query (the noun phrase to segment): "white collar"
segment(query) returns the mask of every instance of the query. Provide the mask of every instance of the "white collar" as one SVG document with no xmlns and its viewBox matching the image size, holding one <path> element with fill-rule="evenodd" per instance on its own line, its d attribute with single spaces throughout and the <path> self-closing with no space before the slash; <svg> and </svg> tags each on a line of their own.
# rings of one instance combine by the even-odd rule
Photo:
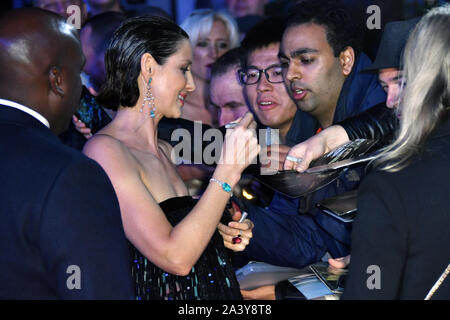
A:
<svg viewBox="0 0 450 320">
<path fill-rule="evenodd" d="M 8 100 L 4 99 L 0 99 L 0 105 L 3 105 L 15 108 L 27 113 L 42 123 L 47 127 L 50 128 L 50 125 L 47 119 L 37 112 L 28 107 L 22 105 L 18 103 Z"/>
</svg>

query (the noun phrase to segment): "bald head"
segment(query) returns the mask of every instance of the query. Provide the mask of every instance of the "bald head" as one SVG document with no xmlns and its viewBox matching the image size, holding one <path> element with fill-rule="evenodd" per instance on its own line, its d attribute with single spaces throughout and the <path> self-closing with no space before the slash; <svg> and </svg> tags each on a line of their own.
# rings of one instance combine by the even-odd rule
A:
<svg viewBox="0 0 450 320">
<path fill-rule="evenodd" d="M 37 8 L 15 9 L 0 17 L 0 97 L 20 103 L 35 110 L 44 116 L 50 123 L 52 131 L 59 133 L 67 128 L 70 118 L 78 104 L 81 91 L 81 83 L 79 77 L 84 58 L 81 51 L 81 47 L 78 39 L 77 30 L 57 14 Z"/>
</svg>

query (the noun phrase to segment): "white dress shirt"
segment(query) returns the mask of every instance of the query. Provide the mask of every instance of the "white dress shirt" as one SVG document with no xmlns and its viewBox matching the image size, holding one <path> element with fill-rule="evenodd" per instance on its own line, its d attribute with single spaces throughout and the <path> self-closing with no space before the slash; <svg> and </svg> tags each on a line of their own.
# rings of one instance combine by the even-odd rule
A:
<svg viewBox="0 0 450 320">
<path fill-rule="evenodd" d="M 18 109 L 26 113 L 27 113 L 42 123 L 47 127 L 50 128 L 50 125 L 47 119 L 37 112 L 28 107 L 22 105 L 18 103 L 8 100 L 4 99 L 0 99 L 0 105 L 6 106 Z"/>
</svg>

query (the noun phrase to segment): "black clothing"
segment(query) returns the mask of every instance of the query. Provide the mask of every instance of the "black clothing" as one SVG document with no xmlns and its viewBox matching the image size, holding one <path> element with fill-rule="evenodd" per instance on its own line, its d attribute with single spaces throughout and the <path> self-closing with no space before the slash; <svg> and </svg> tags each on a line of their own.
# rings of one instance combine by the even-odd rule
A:
<svg viewBox="0 0 450 320">
<path fill-rule="evenodd" d="M 381 146 L 388 143 L 392 140 L 395 131 L 398 125 L 398 120 L 393 110 L 386 107 L 385 103 L 381 103 L 355 116 L 344 120 L 338 124 L 344 128 L 350 140 L 361 139 L 372 139 L 379 140 Z"/>
<path fill-rule="evenodd" d="M 62 144 L 54 134 L 43 124 L 25 112 L 6 106 L 0 106 L 0 148 L 2 156 L 0 160 L 1 193 L 0 210 L 1 221 L 0 226 L 0 299 L 133 299 L 133 286 L 130 274 L 130 254 L 123 229 L 118 201 L 112 185 L 103 169 L 94 161 L 80 153 Z M 77 289 L 77 273 L 80 280 L 80 285 Z"/>
<path fill-rule="evenodd" d="M 153 264 L 135 248 L 130 244 L 134 253 L 132 272 L 136 287 L 136 299 L 141 300 L 231 300 L 242 299 L 238 283 L 227 250 L 224 246 L 222 238 L 216 229 L 210 242 L 190 272 L 188 276 L 179 276 L 168 273 Z M 191 210 L 197 201 L 189 196 L 167 199 L 159 204 L 170 223 L 174 226 L 180 222 Z"/>
<path fill-rule="evenodd" d="M 358 214 L 354 222 L 352 237 L 351 261 L 345 291 L 341 299 L 423 299 L 450 262 L 450 235 L 449 231 L 450 219 L 450 120 L 447 120 L 434 131 L 425 144 L 424 151 L 407 167 L 395 173 L 374 170 L 364 181 L 358 191 Z M 380 284 L 379 289 L 369 289 L 367 283 L 372 271 L 368 272 L 370 265 L 379 267 Z M 438 299 L 450 299 L 450 280 L 446 279 L 433 298 Z"/>
</svg>

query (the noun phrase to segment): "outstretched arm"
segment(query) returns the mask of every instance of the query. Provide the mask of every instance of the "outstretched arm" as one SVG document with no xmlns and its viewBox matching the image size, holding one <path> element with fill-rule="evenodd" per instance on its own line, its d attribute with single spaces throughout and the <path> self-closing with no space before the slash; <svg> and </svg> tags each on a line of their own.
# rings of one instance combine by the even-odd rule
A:
<svg viewBox="0 0 450 320">
<path fill-rule="evenodd" d="M 138 250 L 156 265 L 172 274 L 187 275 L 206 247 L 216 229 L 230 195 L 226 192 L 217 183 L 210 183 L 203 195 L 191 212 L 179 223 L 174 228 L 168 221 L 157 202 L 143 181 L 142 176 L 142 169 L 128 149 L 120 142 L 105 135 L 98 135 L 89 140 L 84 150 L 87 155 L 100 163 L 110 178 L 118 196 L 125 232 L 128 238 Z M 232 187 L 238 182 L 241 173 L 251 160 L 255 158 L 260 149 L 251 131 L 246 129 L 253 122 L 250 114 L 240 126 L 227 135 L 223 154 L 231 155 L 230 159 L 224 156 L 222 163 L 218 165 L 212 178 L 229 183 Z M 243 148 L 234 148 L 230 142 L 236 139 L 243 143 Z"/>
<path fill-rule="evenodd" d="M 381 103 L 369 109 L 362 113 L 329 127 L 307 140 L 295 146 L 289 151 L 288 156 L 302 159 L 300 164 L 290 160 L 288 157 L 284 165 L 284 170 L 296 170 L 301 172 L 307 169 L 311 161 L 351 140 L 359 139 L 371 139 L 378 140 L 381 144 L 389 141 L 394 133 L 397 126 L 397 119 L 392 111 L 386 107 L 385 103 Z"/>
<path fill-rule="evenodd" d="M 316 159 L 328 152 L 349 141 L 349 138 L 344 128 L 339 125 L 333 125 L 317 134 L 309 139 L 291 148 L 284 164 L 284 170 L 295 170 L 302 172 L 308 168 L 311 161 Z M 291 156 L 300 159 L 299 163 L 289 160 Z"/>
</svg>

